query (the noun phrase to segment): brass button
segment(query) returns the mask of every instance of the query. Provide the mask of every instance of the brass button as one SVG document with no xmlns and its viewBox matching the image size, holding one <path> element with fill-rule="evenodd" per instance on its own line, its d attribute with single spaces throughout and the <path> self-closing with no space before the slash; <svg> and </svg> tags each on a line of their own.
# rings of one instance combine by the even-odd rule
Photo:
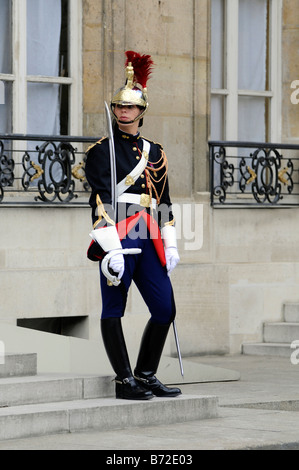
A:
<svg viewBox="0 0 299 470">
<path fill-rule="evenodd" d="M 145 177 L 145 175 L 143 174 L 140 176 L 143 180 Z"/>
<path fill-rule="evenodd" d="M 140 160 L 140 157 L 138 156 L 135 157 L 137 158 L 135 159 Z"/>
<path fill-rule="evenodd" d="M 144 207 L 150 207 L 150 201 L 151 203 L 150 195 L 148 194 L 144 194 L 143 192 L 140 196 L 140 205 Z"/>
<path fill-rule="evenodd" d="M 145 184 L 142 184 L 141 187 L 144 188 L 145 188 Z"/>
<path fill-rule="evenodd" d="M 137 151 L 137 147 L 134 146 L 133 149 L 133 151 Z"/>
</svg>

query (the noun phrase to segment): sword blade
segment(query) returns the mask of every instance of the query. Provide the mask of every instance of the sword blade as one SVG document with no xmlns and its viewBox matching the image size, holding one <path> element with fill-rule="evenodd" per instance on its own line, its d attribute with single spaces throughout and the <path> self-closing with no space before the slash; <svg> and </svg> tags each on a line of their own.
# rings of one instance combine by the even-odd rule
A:
<svg viewBox="0 0 299 470">
<path fill-rule="evenodd" d="M 110 110 L 106 101 L 105 102 L 105 109 L 106 115 L 107 127 L 109 142 L 109 154 L 110 158 L 111 178 L 111 202 L 114 213 L 114 217 L 115 219 L 116 211 L 116 187 L 117 183 L 116 176 L 116 165 L 115 150 L 113 133 Z"/>
<path fill-rule="evenodd" d="M 180 367 L 180 369 L 182 377 L 184 377 L 184 373 L 182 359 L 180 348 L 179 341 L 176 324 L 175 319 L 173 322 L 173 326 L 174 334 L 176 345 L 178 356 Z"/>
</svg>

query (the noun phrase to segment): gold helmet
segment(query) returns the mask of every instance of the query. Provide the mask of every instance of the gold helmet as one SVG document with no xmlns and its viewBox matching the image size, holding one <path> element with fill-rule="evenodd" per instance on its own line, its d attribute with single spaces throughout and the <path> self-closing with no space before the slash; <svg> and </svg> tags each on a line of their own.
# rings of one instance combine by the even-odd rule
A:
<svg viewBox="0 0 299 470">
<path fill-rule="evenodd" d="M 148 108 L 147 81 L 148 80 L 152 70 L 153 62 L 150 55 L 141 55 L 133 51 L 127 51 L 126 54 L 127 59 L 125 63 L 126 71 L 126 82 L 125 86 L 117 90 L 111 101 L 111 110 L 116 119 L 114 111 L 114 107 L 116 104 L 129 105 L 136 105 L 142 109 L 141 114 L 136 117 L 133 122 L 143 117 Z"/>
</svg>

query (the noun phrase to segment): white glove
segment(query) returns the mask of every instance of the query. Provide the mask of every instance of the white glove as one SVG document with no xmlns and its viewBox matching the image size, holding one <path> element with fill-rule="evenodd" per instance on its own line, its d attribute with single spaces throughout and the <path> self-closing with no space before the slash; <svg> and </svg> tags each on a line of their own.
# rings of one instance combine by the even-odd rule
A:
<svg viewBox="0 0 299 470">
<path fill-rule="evenodd" d="M 168 275 L 169 276 L 172 271 L 176 266 L 180 260 L 180 259 L 177 248 L 173 247 L 169 247 L 165 249 L 166 264 Z"/>
<path fill-rule="evenodd" d="M 111 258 L 109 261 L 109 267 L 114 273 L 118 274 L 117 278 L 120 279 L 123 275 L 125 267 L 124 257 L 122 253 L 116 253 L 114 256 L 113 254 Z M 112 252 L 114 251 L 113 249 Z"/>
</svg>

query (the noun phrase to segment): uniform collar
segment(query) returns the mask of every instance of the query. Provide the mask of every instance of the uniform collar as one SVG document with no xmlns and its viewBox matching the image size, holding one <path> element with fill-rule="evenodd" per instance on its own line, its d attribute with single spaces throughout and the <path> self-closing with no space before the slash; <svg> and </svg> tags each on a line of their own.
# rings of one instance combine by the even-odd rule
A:
<svg viewBox="0 0 299 470">
<path fill-rule="evenodd" d="M 117 136 L 121 139 L 127 141 L 131 142 L 135 142 L 141 138 L 139 132 L 135 135 L 130 134 L 125 132 L 121 130 L 117 127 L 115 131 Z"/>
</svg>

